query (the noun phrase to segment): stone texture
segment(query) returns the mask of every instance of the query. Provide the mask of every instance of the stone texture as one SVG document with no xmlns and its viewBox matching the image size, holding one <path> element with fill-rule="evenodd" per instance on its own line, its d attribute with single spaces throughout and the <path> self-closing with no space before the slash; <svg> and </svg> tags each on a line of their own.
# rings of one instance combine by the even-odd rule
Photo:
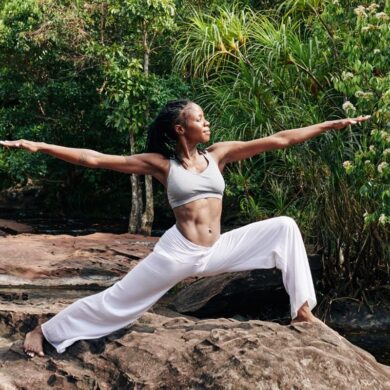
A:
<svg viewBox="0 0 390 390">
<path fill-rule="evenodd" d="M 57 286 L 72 284 L 71 277 L 77 283 L 91 284 L 94 280 L 98 284 L 105 280 L 112 284 L 113 280 L 126 274 L 138 261 L 151 252 L 157 238 L 126 234 L 95 233 L 90 235 L 77 237 L 66 235 L 45 235 L 23 234 L 12 236 L 0 237 L 0 285 L 17 285 L 24 284 L 41 286 L 51 284 L 50 279 L 54 280 Z"/>
<path fill-rule="evenodd" d="M 260 318 L 269 320 L 272 318 L 286 318 L 289 322 L 290 318 L 289 298 L 284 288 L 280 271 L 274 269 L 272 270 L 259 270 L 231 273 L 226 273 L 202 279 L 195 281 L 178 292 L 170 305 L 172 309 L 180 313 L 193 315 L 197 317 L 205 317 L 232 316 L 239 312 L 249 315 L 253 315 L 257 314 Z M 270 302 L 277 303 L 277 305 L 270 305 Z"/>
<path fill-rule="evenodd" d="M 25 233 L 29 233 L 33 232 L 34 229 L 30 226 L 29 225 L 10 220 L 4 219 L 0 219 L 0 231 L 3 231 L 4 235 L 6 235 L 6 233 L 17 234 Z"/>
<path fill-rule="evenodd" d="M 245 313 L 251 317 L 256 317 L 263 320 L 277 320 L 283 323 L 291 321 L 289 299 L 284 287 L 281 272 L 276 269 L 262 269 L 242 272 L 220 274 L 212 277 L 204 278 L 195 281 L 178 292 L 171 304 L 172 309 L 184 314 L 188 314 L 203 318 L 206 317 L 233 316 L 237 313 Z M 309 262 L 315 286 L 320 276 L 322 268 L 320 255 L 309 255 Z"/>
<path fill-rule="evenodd" d="M 45 345 L 46 357 L 29 360 L 22 351 L 22 340 L 25 333 L 50 317 L 79 297 L 93 293 L 110 285 L 127 272 L 151 250 L 157 239 L 127 234 L 121 235 L 95 233 L 88 236 L 77 237 L 22 234 L 17 236 L 0 237 L 0 389 L 25 389 L 30 390 L 61 389 L 168 389 L 217 389 L 390 389 L 390 367 L 380 364 L 368 353 L 353 345 L 326 326 L 305 324 L 290 326 L 256 320 L 244 321 L 223 318 L 202 320 L 170 310 L 173 293 L 168 294 L 152 309 L 131 326 L 99 340 L 77 342 L 63 354 L 57 354 L 49 344 Z M 264 280 L 254 271 L 248 275 L 228 274 L 231 281 L 239 281 L 238 285 L 254 287 L 273 282 Z M 215 277 L 213 283 L 221 282 L 213 297 L 227 299 L 226 288 L 229 284 Z M 202 285 L 203 281 L 192 278 L 182 282 L 181 287 Z M 239 295 L 241 289 L 229 290 Z"/>
<path fill-rule="evenodd" d="M 184 317 L 170 318 L 148 312 L 131 327 L 99 340 L 78 342 L 69 348 L 66 353 L 59 355 L 49 346 L 45 357 L 27 360 L 21 349 L 21 340 L 1 351 L 0 376 L 3 382 L 16 389 L 27 388 L 31 390 L 47 388 L 60 389 L 255 389 L 364 389 L 370 390 L 390 389 L 390 367 L 379 364 L 366 352 L 354 346 L 324 325 L 303 324 L 284 327 L 275 323 L 256 321 L 241 322 L 233 319 L 195 320 Z"/>
</svg>

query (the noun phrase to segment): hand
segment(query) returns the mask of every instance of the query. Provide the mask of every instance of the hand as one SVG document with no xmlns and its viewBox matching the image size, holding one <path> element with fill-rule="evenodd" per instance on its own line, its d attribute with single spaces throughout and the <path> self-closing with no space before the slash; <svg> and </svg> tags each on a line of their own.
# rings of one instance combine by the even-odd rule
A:
<svg viewBox="0 0 390 390">
<path fill-rule="evenodd" d="M 39 147 L 40 143 L 21 139 L 22 140 L 8 141 L 0 141 L 0 145 L 2 145 L 8 148 L 10 147 L 13 148 L 18 148 L 27 150 L 31 152 L 35 152 L 39 151 Z"/>
<path fill-rule="evenodd" d="M 347 118 L 338 120 L 328 121 L 324 122 L 327 129 L 337 129 L 335 130 L 341 129 L 347 126 L 355 124 L 366 121 L 367 120 L 372 116 L 369 115 L 365 116 L 361 116 L 354 118 Z"/>
</svg>

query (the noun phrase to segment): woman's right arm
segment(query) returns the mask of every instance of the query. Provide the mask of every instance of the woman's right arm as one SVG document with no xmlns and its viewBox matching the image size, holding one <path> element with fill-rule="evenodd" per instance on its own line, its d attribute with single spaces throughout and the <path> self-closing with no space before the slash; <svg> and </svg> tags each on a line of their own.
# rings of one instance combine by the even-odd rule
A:
<svg viewBox="0 0 390 390">
<path fill-rule="evenodd" d="M 154 176 L 161 181 L 161 173 L 165 172 L 168 164 L 167 160 L 161 155 L 154 153 L 137 154 L 129 156 L 109 155 L 97 152 L 93 150 L 76 148 L 72 148 L 40 142 L 36 142 L 25 140 L 18 140 L 16 141 L 0 141 L 0 144 L 6 147 L 22 148 L 31 152 L 41 152 L 52 156 L 76 165 L 92 168 L 96 168 L 109 169 L 125 173 L 145 174 L 149 174 Z"/>
</svg>

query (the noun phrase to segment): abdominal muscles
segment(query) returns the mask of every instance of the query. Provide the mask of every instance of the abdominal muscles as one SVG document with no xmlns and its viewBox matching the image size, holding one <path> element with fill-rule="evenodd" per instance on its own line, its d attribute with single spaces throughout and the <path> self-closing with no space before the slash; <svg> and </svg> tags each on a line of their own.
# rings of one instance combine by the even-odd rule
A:
<svg viewBox="0 0 390 390">
<path fill-rule="evenodd" d="M 203 246 L 212 246 L 215 241 L 220 237 L 220 224 L 222 208 L 222 200 L 217 198 L 203 198 L 180 206 L 173 209 L 176 219 L 176 226 L 186 239 L 194 243 Z"/>
</svg>

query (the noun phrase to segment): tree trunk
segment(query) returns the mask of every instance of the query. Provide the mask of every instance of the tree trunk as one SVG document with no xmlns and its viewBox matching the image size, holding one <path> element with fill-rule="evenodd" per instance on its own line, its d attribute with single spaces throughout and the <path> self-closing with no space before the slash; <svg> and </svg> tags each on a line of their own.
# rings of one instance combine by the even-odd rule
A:
<svg viewBox="0 0 390 390">
<path fill-rule="evenodd" d="M 128 231 L 131 233 L 138 233 L 141 231 L 142 217 L 143 202 L 142 195 L 142 188 L 141 188 L 138 175 L 132 174 L 130 178 L 131 184 L 131 210 L 129 220 Z M 133 154 L 135 153 L 135 142 L 134 135 L 132 131 L 130 131 L 130 153 Z"/>
<path fill-rule="evenodd" d="M 145 179 L 145 208 L 142 216 L 141 233 L 145 235 L 151 235 L 152 226 L 154 218 L 154 208 L 153 191 L 153 187 L 152 176 L 146 174 Z"/>
<path fill-rule="evenodd" d="M 142 216 L 141 231 L 142 234 L 149 235 L 151 234 L 152 226 L 154 218 L 153 186 L 152 177 L 149 175 L 145 175 L 145 209 Z M 147 39 L 148 39 L 146 28 L 144 28 L 143 40 L 144 52 L 144 62 L 143 67 L 144 73 L 148 78 L 149 72 L 149 66 L 150 50 Z M 146 110 L 145 115 L 146 121 L 149 121 L 149 114 Z"/>
</svg>

